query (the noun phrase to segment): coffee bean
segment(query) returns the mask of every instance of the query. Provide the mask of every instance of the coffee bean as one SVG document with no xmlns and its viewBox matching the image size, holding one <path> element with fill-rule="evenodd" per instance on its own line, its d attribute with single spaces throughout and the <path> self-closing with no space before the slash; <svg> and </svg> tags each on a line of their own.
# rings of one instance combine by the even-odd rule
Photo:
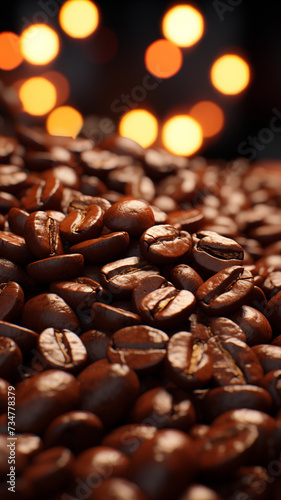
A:
<svg viewBox="0 0 281 500">
<path fill-rule="evenodd" d="M 33 331 L 17 325 L 4 321 L 0 321 L 0 337 L 6 337 L 12 339 L 19 347 L 22 352 L 28 354 L 33 347 L 34 347 L 37 342 L 38 338 L 38 334 Z"/>
<path fill-rule="evenodd" d="M 252 346 L 252 350 L 258 358 L 261 365 L 265 373 L 275 370 L 281 370 L 281 347 L 272 345 L 262 344 Z"/>
<path fill-rule="evenodd" d="M 16 321 L 21 312 L 24 304 L 24 293 L 21 287 L 18 283 L 12 281 L 8 281 L 10 282 L 0 284 L 0 295 L 1 299 L 0 306 L 0 320 L 12 321 Z"/>
<path fill-rule="evenodd" d="M 272 338 L 272 330 L 269 322 L 266 318 L 261 312 L 254 308 L 247 305 L 243 305 L 242 307 L 229 316 L 233 321 L 238 324 L 240 328 L 245 332 L 247 344 L 251 346 L 256 345 L 262 343 L 270 342 Z"/>
<path fill-rule="evenodd" d="M 141 314 L 140 305 L 142 299 L 146 297 L 146 295 L 153 291 L 157 289 L 166 287 L 172 285 L 164 277 L 157 275 L 152 275 L 144 278 L 137 284 L 132 293 L 131 299 L 135 310 L 138 314 Z"/>
<path fill-rule="evenodd" d="M 90 313 L 92 305 L 98 300 L 99 294 L 102 290 L 98 282 L 90 278 L 82 277 L 77 277 L 79 278 L 74 278 L 70 281 L 57 281 L 50 284 L 50 292 L 58 295 L 75 311 L 78 316 L 82 316 Z"/>
<path fill-rule="evenodd" d="M 49 176 L 48 179 L 42 181 L 29 189 L 26 195 L 22 200 L 22 208 L 28 212 L 34 212 L 34 211 L 50 209 L 60 210 L 61 206 L 61 202 L 63 193 L 63 187 L 61 182 L 53 176 Z"/>
<path fill-rule="evenodd" d="M 103 332 L 95 330 L 90 330 L 82 334 L 80 338 L 86 348 L 89 362 L 92 363 L 101 359 L 105 359 L 107 355 L 107 347 L 110 340 L 110 337 Z"/>
<path fill-rule="evenodd" d="M 278 370 L 273 370 L 267 373 L 264 378 L 262 382 L 262 386 L 269 392 L 272 398 L 274 407 L 274 410 L 280 410 L 281 406 L 281 369 L 276 369 Z"/>
<path fill-rule="evenodd" d="M 142 233 L 152 226 L 154 226 L 155 221 L 153 213 L 149 205 L 142 201 L 133 199 L 129 200 L 126 200 L 116 203 L 104 213 L 104 222 L 107 227 L 113 231 L 125 231 L 132 237 L 136 237 L 141 236 Z"/>
<path fill-rule="evenodd" d="M 218 495 L 215 491 L 204 485 L 200 484 L 194 484 L 190 486 L 187 489 L 180 498 L 179 500 L 222 500 L 222 497 Z"/>
<path fill-rule="evenodd" d="M 173 284 L 178 288 L 188 290 L 195 295 L 199 287 L 203 284 L 203 280 L 199 274 L 190 266 L 183 264 L 181 264 L 176 266 L 171 270 L 170 274 L 170 278 Z"/>
<path fill-rule="evenodd" d="M 76 277 L 82 270 L 84 262 L 84 257 L 80 254 L 67 254 L 61 255 L 53 256 L 40 260 L 30 263 L 26 268 L 29 275 L 34 279 L 40 282 L 47 283 L 58 280 L 65 280 Z"/>
<path fill-rule="evenodd" d="M 242 329 L 238 325 L 228 318 L 222 317 L 211 317 L 193 314 L 192 314 L 190 318 L 190 330 L 193 335 L 202 341 L 207 341 L 213 337 L 234 337 L 246 343 L 246 336 Z"/>
<path fill-rule="evenodd" d="M 64 254 L 64 250 L 59 231 L 59 223 L 45 212 L 41 211 L 36 211 L 29 215 L 26 220 L 24 228 L 24 237 L 27 245 L 31 253 L 38 259 L 43 259 L 55 255 L 60 255 Z"/>
<path fill-rule="evenodd" d="M 64 240 L 73 244 L 77 244 L 81 242 L 98 236 L 102 228 L 103 224 L 103 210 L 97 205 L 90 205 L 83 209 L 77 210 L 73 210 L 64 218 L 60 224 L 60 232 Z"/>
<path fill-rule="evenodd" d="M 16 235 L 12 233 L 8 233 L 4 231 L 0 231 L 0 257 L 6 259 L 8 258 L 17 264 L 24 265 L 31 261 L 32 255 L 27 246 L 24 238 L 20 236 Z"/>
<path fill-rule="evenodd" d="M 185 231 L 181 231 L 170 225 L 158 225 L 146 230 L 142 235 L 140 241 L 140 248 L 143 255 L 149 262 L 158 265 L 169 264 L 187 256 L 191 250 L 192 244 L 190 234 Z"/>
<path fill-rule="evenodd" d="M 66 329 L 62 329 L 58 330 L 54 328 L 47 328 L 41 332 L 38 341 L 38 350 L 43 358 L 42 362 L 46 364 L 46 368 L 62 369 L 62 370 L 70 372 L 76 372 L 81 370 L 87 362 L 87 352 L 85 346 L 76 334 Z"/>
<path fill-rule="evenodd" d="M 0 337 L 0 377 L 7 380 L 12 382 L 16 380 L 18 376 L 18 368 L 22 362 L 22 354 L 18 346 L 12 339 L 5 337 Z"/>
<path fill-rule="evenodd" d="M 24 234 L 24 226 L 29 213 L 21 209 L 14 207 L 9 210 L 8 217 L 8 221 L 10 229 L 13 233 L 19 236 L 23 236 Z"/>
<path fill-rule="evenodd" d="M 73 245 L 70 249 L 70 251 L 76 253 L 81 253 L 84 257 L 86 263 L 93 264 L 106 263 L 118 258 L 122 256 L 129 244 L 129 236 L 127 232 L 123 231 L 124 232 L 119 232 L 111 233 L 107 235 L 100 236 L 99 238 L 87 240 L 87 241 Z"/>
<path fill-rule="evenodd" d="M 89 498 L 89 500 L 104 500 L 105 498 L 108 500 L 148 500 L 147 496 L 133 483 L 126 480 L 126 479 L 118 477 L 114 477 L 104 480 L 101 485 L 93 493 Z"/>
<path fill-rule="evenodd" d="M 111 334 L 116 331 L 126 327 L 131 327 L 134 325 L 139 325 L 141 321 L 140 317 L 136 314 L 131 312 L 125 311 L 112 305 L 105 304 L 96 302 L 92 306 L 91 315 L 95 328 L 101 330 L 106 333 Z"/>
<path fill-rule="evenodd" d="M 124 453 L 130 457 L 138 448 L 141 443 L 146 440 L 153 438 L 157 430 L 155 426 L 144 424 L 129 424 L 119 427 L 108 434 L 102 441 L 102 445 L 111 447 L 116 449 Z"/>
</svg>

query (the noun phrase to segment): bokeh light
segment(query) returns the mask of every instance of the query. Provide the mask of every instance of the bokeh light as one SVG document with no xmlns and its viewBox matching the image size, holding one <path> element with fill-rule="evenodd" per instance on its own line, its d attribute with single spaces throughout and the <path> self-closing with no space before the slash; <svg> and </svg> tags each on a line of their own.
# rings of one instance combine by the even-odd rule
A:
<svg viewBox="0 0 281 500">
<path fill-rule="evenodd" d="M 25 60 L 34 65 L 43 65 L 52 61 L 57 55 L 59 51 L 59 39 L 57 33 L 47 25 L 41 24 L 34 24 L 25 29 L 21 35 L 20 40 L 20 49 Z"/>
<path fill-rule="evenodd" d="M 85 38 L 92 34 L 96 29 L 98 25 L 99 21 L 99 13 L 97 8 L 95 4 L 89 0 L 68 0 L 62 7 L 60 11 L 59 17 L 59 21 L 62 28 L 68 35 L 74 38 Z"/>
<path fill-rule="evenodd" d="M 202 143 L 203 137 L 202 129 L 198 122 L 189 116 L 187 115 L 178 115 L 171 118 L 164 124 L 162 132 L 162 140 L 165 147 L 172 153 L 177 155 L 188 156 L 196 152 L 200 147 Z"/>
<path fill-rule="evenodd" d="M 77 110 L 70 106 L 62 106 L 53 110 L 48 117 L 46 122 L 46 126 L 47 130 L 51 135 L 58 136 L 70 137 L 75 138 L 78 134 L 83 126 L 83 117 Z"/>
<path fill-rule="evenodd" d="M 200 12 L 190 5 L 177 5 L 169 10 L 165 15 L 162 22 L 162 30 L 165 37 L 180 47 L 188 47 L 193 45 L 200 40 L 204 31 L 204 20 Z"/>
<path fill-rule="evenodd" d="M 182 54 L 179 48 L 174 44 L 167 40 L 163 39 L 159 39 L 151 44 L 146 50 L 145 55 L 145 63 L 147 70 L 155 76 L 161 78 L 169 78 L 176 74 L 180 69 L 182 65 Z"/>
<path fill-rule="evenodd" d="M 60 106 L 61 104 L 65 103 L 68 98 L 70 94 L 70 86 L 69 82 L 65 76 L 61 73 L 57 71 L 48 71 L 44 73 L 41 76 L 48 80 L 53 84 L 56 89 L 57 96 L 56 101 L 56 106 Z"/>
<path fill-rule="evenodd" d="M 0 33 L 0 69 L 5 70 L 11 70 L 17 67 L 22 63 L 23 57 L 20 50 L 20 39 L 18 35 L 12 32 L 7 31 Z"/>
<path fill-rule="evenodd" d="M 56 102 L 56 90 L 54 86 L 51 82 L 44 78 L 40 77 L 33 77 L 25 81 L 21 86 L 19 90 L 19 97 L 22 103 L 24 111 L 32 115 L 39 116 L 45 115 L 47 113 L 55 106 Z"/>
<path fill-rule="evenodd" d="M 148 147 L 153 144 L 157 137 L 158 131 L 158 123 L 156 118 L 149 112 L 142 109 L 130 111 L 123 116 L 120 122 L 119 129 L 120 135 L 128 138 L 132 139 L 144 147 Z"/>
<path fill-rule="evenodd" d="M 238 55 L 232 54 L 225 54 L 214 62 L 211 69 L 211 81 L 216 89 L 225 94 L 231 95 L 238 94 L 246 88 L 250 79 L 250 69 L 248 63 Z"/>
<path fill-rule="evenodd" d="M 189 111 L 189 115 L 197 121 L 202 127 L 203 137 L 211 137 L 217 134 L 222 130 L 224 123 L 224 115 L 223 111 L 220 106 L 215 103 L 211 101 L 200 101 L 193 106 Z"/>
</svg>

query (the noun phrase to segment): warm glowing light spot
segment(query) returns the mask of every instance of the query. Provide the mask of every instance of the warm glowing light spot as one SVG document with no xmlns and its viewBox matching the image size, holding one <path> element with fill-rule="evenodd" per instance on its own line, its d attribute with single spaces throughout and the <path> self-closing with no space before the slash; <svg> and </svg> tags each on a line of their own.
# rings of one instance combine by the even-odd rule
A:
<svg viewBox="0 0 281 500">
<path fill-rule="evenodd" d="M 160 78 L 169 78 L 176 74 L 180 69 L 182 65 L 182 54 L 179 48 L 175 45 L 167 40 L 159 39 L 151 44 L 147 49 L 145 53 L 145 65 L 149 72 L 156 76 Z"/>
<path fill-rule="evenodd" d="M 24 111 L 32 115 L 39 116 L 44 115 L 50 111 L 54 107 L 56 103 L 56 90 L 53 84 L 49 81 L 44 78 L 40 77 L 35 77 L 27 80 L 22 84 L 19 90 L 19 97 L 22 103 Z"/>
<path fill-rule="evenodd" d="M 202 143 L 202 129 L 198 122 L 189 116 L 187 115 L 177 115 L 168 120 L 164 125 L 162 133 L 162 138 L 164 146 L 171 152 L 176 155 L 189 156 L 198 150 Z"/>
<path fill-rule="evenodd" d="M 223 127 L 224 121 L 224 114 L 221 108 L 216 103 L 209 101 L 201 101 L 194 105 L 190 110 L 189 115 L 197 121 L 201 125 L 204 138 L 205 137 L 211 137 L 215 135 L 220 132 Z"/>
<path fill-rule="evenodd" d="M 203 34 L 204 30 L 204 20 L 200 12 L 190 5 L 177 5 L 169 10 L 164 16 L 162 24 L 162 30 L 165 37 L 180 47 L 189 47 L 199 41 Z"/>
<path fill-rule="evenodd" d="M 68 0 L 62 7 L 60 11 L 59 18 L 60 24 L 63 30 L 70 36 L 76 38 L 83 38 L 87 37 L 93 33 L 96 29 L 98 25 L 99 21 L 99 13 L 97 8 L 95 4 L 89 0 Z"/>
<path fill-rule="evenodd" d="M 65 102 L 68 98 L 70 94 L 70 85 L 67 79 L 64 75 L 57 71 L 48 71 L 42 74 L 42 76 L 48 80 L 55 86 L 57 95 L 56 106 L 59 106 Z"/>
<path fill-rule="evenodd" d="M 52 61 L 57 55 L 59 51 L 59 39 L 57 33 L 49 27 L 43 24 L 34 24 L 25 29 L 21 35 L 20 42 L 20 46 L 23 57 L 30 63 L 36 65 L 43 65 Z"/>
<path fill-rule="evenodd" d="M 130 111 L 122 117 L 119 127 L 119 131 L 120 135 L 128 138 L 132 139 L 144 147 L 148 147 L 153 144 L 156 139 L 158 132 L 158 123 L 156 119 L 152 114 L 145 110 L 140 109 Z"/>
<path fill-rule="evenodd" d="M 249 66 L 246 61 L 239 56 L 234 54 L 226 54 L 215 61 L 211 69 L 211 80 L 215 88 L 221 92 L 225 94 L 237 94 L 244 90 L 247 86 L 249 82 L 250 76 L 250 71 Z"/>
<path fill-rule="evenodd" d="M 5 70 L 11 70 L 15 68 L 20 65 L 23 59 L 20 49 L 20 44 L 19 40 L 20 40 L 18 35 L 12 32 L 2 32 L 0 35 L 0 69 Z"/>
<path fill-rule="evenodd" d="M 81 114 L 75 109 L 69 106 L 61 106 L 52 111 L 48 117 L 46 124 L 47 130 L 51 135 L 71 137 L 75 138 L 80 131 L 83 125 L 83 119 Z"/>
</svg>

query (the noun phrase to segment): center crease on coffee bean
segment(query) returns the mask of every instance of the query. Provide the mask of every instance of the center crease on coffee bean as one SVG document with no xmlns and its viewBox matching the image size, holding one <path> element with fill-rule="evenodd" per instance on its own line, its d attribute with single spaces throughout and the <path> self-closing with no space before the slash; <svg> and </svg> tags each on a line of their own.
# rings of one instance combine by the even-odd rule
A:
<svg viewBox="0 0 281 500">
<path fill-rule="evenodd" d="M 55 335 L 57 343 L 65 358 L 66 363 L 71 363 L 72 359 L 70 355 L 67 353 L 70 352 L 71 354 L 71 347 L 69 344 L 69 343 L 65 334 L 57 330 L 55 330 Z"/>
</svg>

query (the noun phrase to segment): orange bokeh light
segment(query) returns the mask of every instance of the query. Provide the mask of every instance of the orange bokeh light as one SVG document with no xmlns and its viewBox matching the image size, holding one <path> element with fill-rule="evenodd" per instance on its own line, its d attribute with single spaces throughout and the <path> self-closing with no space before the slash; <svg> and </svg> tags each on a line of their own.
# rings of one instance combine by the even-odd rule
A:
<svg viewBox="0 0 281 500">
<path fill-rule="evenodd" d="M 83 119 L 81 114 L 77 110 L 72 107 L 68 106 L 62 106 L 53 110 L 48 117 L 46 124 L 47 130 L 51 135 L 58 136 L 71 137 L 75 138 L 80 131 L 83 125 Z"/>
<path fill-rule="evenodd" d="M 145 63 L 147 70 L 155 76 L 161 78 L 169 78 L 176 74 L 181 68 L 183 59 L 181 51 L 178 47 L 171 42 L 167 40 L 163 39 L 159 39 L 151 44 L 146 50 L 145 55 Z"/>
<path fill-rule="evenodd" d="M 216 103 L 209 101 L 200 101 L 193 106 L 189 111 L 189 115 L 197 121 L 201 126 L 204 137 L 211 137 L 215 135 L 221 131 L 223 127 L 224 123 L 224 114 L 222 109 Z"/>
<path fill-rule="evenodd" d="M 214 62 L 211 69 L 211 81 L 215 88 L 224 94 L 233 95 L 240 93 L 247 87 L 250 79 L 250 69 L 247 62 L 239 56 L 235 54 L 225 54 Z"/>
<path fill-rule="evenodd" d="M 57 95 L 56 106 L 60 106 L 61 104 L 65 103 L 68 98 L 70 94 L 70 85 L 66 77 L 61 73 L 57 71 L 48 71 L 44 73 L 41 76 L 48 80 L 55 86 Z"/>
<path fill-rule="evenodd" d="M 20 65 L 23 60 L 23 57 L 20 50 L 20 37 L 15 33 L 7 31 L 0 33 L 0 69 L 5 70 L 11 70 L 15 68 Z"/>
<path fill-rule="evenodd" d="M 58 55 L 59 49 L 59 39 L 57 33 L 50 27 L 44 24 L 33 24 L 23 31 L 20 38 L 20 50 L 25 60 L 30 63 L 36 65 L 42 65 L 47 64 L 53 60 Z"/>
</svg>

